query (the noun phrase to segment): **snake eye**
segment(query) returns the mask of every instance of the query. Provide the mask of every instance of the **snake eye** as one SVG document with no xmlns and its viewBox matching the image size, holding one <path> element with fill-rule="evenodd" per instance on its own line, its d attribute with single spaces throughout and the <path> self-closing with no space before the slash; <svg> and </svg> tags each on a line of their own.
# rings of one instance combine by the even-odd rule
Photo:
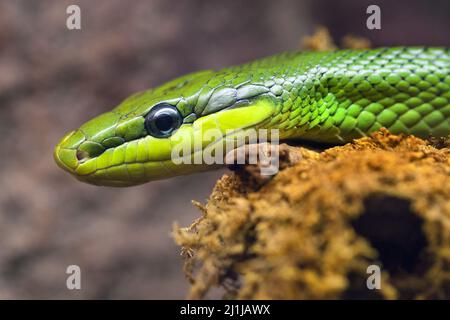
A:
<svg viewBox="0 0 450 320">
<path fill-rule="evenodd" d="M 153 136 L 159 138 L 164 138 L 170 136 L 172 132 L 180 127 L 182 123 L 182 117 L 177 108 L 171 105 L 163 103 L 153 107 L 150 112 L 146 115 L 145 120 L 145 127 L 148 133 Z"/>
</svg>

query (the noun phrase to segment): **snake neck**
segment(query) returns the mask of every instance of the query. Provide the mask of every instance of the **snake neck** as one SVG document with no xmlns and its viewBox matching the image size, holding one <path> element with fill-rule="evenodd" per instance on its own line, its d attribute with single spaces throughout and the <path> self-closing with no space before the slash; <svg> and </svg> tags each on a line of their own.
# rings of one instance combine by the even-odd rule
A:
<svg viewBox="0 0 450 320">
<path fill-rule="evenodd" d="M 368 51 L 353 51 L 349 50 L 326 53 L 304 53 L 282 56 L 276 71 L 271 71 L 272 76 L 264 83 L 269 86 L 270 92 L 275 98 L 274 103 L 276 110 L 273 117 L 263 126 L 279 129 L 281 138 L 295 138 L 330 143 L 343 143 L 368 134 L 384 127 L 395 133 L 413 134 L 421 137 L 450 135 L 450 56 L 449 49 L 424 48 L 382 48 Z"/>
</svg>

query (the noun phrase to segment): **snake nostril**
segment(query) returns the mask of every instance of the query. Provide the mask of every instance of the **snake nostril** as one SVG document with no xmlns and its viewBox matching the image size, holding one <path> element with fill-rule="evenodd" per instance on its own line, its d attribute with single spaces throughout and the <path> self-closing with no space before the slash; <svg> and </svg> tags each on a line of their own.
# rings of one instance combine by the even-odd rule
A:
<svg viewBox="0 0 450 320">
<path fill-rule="evenodd" d="M 87 152 L 83 150 L 77 150 L 76 155 L 76 156 L 78 160 L 78 161 L 82 162 L 88 158 L 89 158 L 89 156 L 88 152 Z"/>
</svg>

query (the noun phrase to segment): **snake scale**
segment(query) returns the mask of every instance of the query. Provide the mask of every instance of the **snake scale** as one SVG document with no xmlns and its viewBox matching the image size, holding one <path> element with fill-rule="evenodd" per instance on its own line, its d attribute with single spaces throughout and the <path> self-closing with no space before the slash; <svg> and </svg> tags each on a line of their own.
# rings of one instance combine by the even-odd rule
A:
<svg viewBox="0 0 450 320">
<path fill-rule="evenodd" d="M 58 165 L 82 181 L 98 185 L 125 186 L 140 184 L 148 181 L 206 170 L 214 166 L 203 164 L 175 164 L 171 159 L 171 153 L 176 143 L 192 138 L 200 143 L 200 152 L 212 143 L 237 137 L 227 133 L 250 129 L 278 129 L 280 139 L 297 139 L 321 143 L 342 144 L 385 127 L 394 134 L 403 133 L 425 138 L 431 136 L 442 137 L 450 134 L 450 48 L 392 47 L 367 50 L 343 50 L 328 52 L 300 52 L 284 53 L 237 66 L 215 71 L 209 70 L 188 74 L 155 88 L 132 95 L 111 111 L 103 114 L 85 123 L 78 129 L 67 134 L 55 148 L 54 157 Z M 203 130 L 212 128 L 220 131 L 221 137 L 213 139 L 204 135 Z"/>
</svg>

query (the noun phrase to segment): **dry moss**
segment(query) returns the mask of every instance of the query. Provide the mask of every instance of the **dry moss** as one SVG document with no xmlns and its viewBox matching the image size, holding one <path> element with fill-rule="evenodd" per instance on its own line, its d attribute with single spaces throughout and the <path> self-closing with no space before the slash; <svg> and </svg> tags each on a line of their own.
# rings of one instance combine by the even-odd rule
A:
<svg viewBox="0 0 450 320">
<path fill-rule="evenodd" d="M 217 183 L 206 206 L 198 204 L 204 215 L 189 228 L 175 229 L 175 237 L 186 258 L 185 270 L 192 283 L 189 298 L 203 298 L 212 287 L 219 286 L 225 288 L 225 298 L 240 299 L 324 299 L 347 298 L 450 298 L 450 166 L 448 140 L 426 141 L 410 136 L 395 136 L 382 129 L 370 137 L 362 138 L 344 146 L 334 147 L 321 152 L 289 147 L 286 152 L 301 154 L 301 160 L 297 157 L 284 157 L 282 169 L 272 180 L 260 184 L 248 183 L 259 179 L 249 179 L 256 171 L 241 167 L 234 173 L 222 177 Z M 382 290 L 367 290 L 366 285 L 366 269 L 371 263 L 382 267 Z"/>
<path fill-rule="evenodd" d="M 302 40 L 300 44 L 300 49 L 305 49 L 315 51 L 328 51 L 338 49 L 334 42 L 327 28 L 323 26 L 318 26 L 315 31 L 313 35 L 309 36 L 305 36 Z"/>
<path fill-rule="evenodd" d="M 313 35 L 304 37 L 300 44 L 300 49 L 304 50 L 321 51 L 325 51 L 336 50 L 337 46 L 333 40 L 329 31 L 326 27 L 322 26 L 318 26 L 315 31 Z M 340 47 L 344 49 L 366 49 L 371 48 L 371 42 L 367 38 L 354 35 L 347 35 L 342 38 L 340 42 L 341 46 Z"/>
<path fill-rule="evenodd" d="M 344 36 L 341 42 L 341 46 L 342 48 L 351 49 L 368 49 L 372 46 L 370 41 L 366 38 L 358 36 L 350 35 Z"/>
</svg>

